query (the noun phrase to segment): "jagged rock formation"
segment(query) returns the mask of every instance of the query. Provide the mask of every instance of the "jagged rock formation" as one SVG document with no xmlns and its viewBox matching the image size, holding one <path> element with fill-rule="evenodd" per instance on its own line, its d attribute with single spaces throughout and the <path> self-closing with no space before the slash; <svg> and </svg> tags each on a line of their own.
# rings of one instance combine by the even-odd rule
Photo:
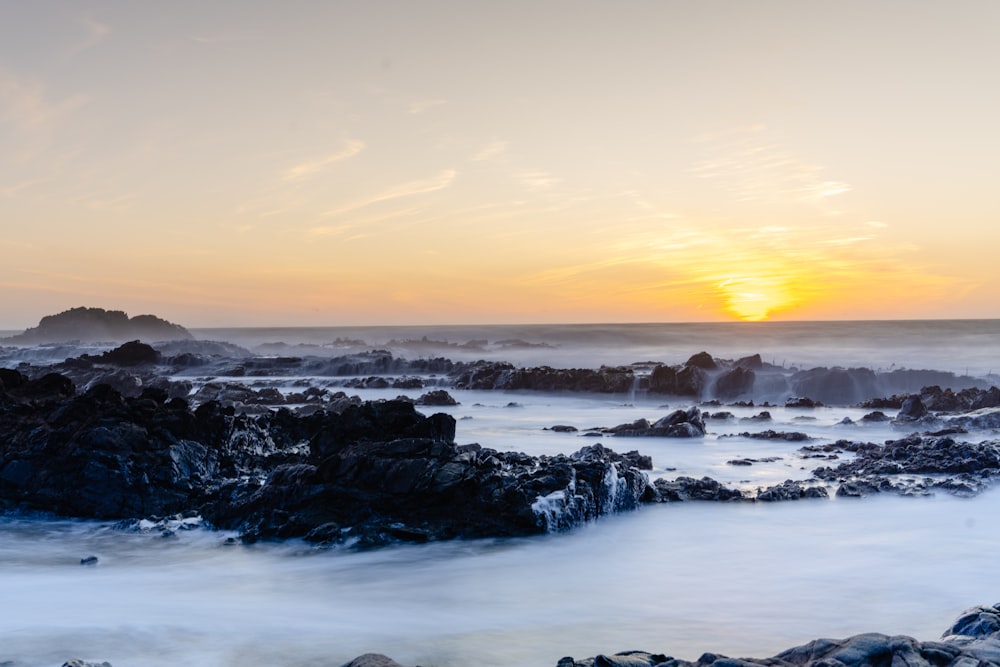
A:
<svg viewBox="0 0 1000 667">
<path fill-rule="evenodd" d="M 626 393 L 633 387 L 635 377 L 632 369 L 625 367 L 602 367 L 598 369 L 562 369 L 545 366 L 530 368 L 516 368 L 507 362 L 479 362 L 472 365 L 460 368 L 454 377 L 454 387 L 462 389 L 562 391 L 609 393 Z"/>
<path fill-rule="evenodd" d="M 321 411 L 299 417 L 284 409 L 251 417 L 209 400 L 192 410 L 185 398 L 169 398 L 164 391 L 146 387 L 137 398 L 124 397 L 109 385 L 98 385 L 79 395 L 69 379 L 53 373 L 33 381 L 16 371 L 0 372 L 0 508 L 45 510 L 68 516 L 119 519 L 197 512 L 217 527 L 240 531 L 245 540 L 300 537 L 317 542 L 354 541 L 367 546 L 394 540 L 422 541 L 463 537 L 523 535 L 567 528 L 611 512 L 633 509 L 652 492 L 641 467 L 650 468 L 650 461 L 636 452 L 620 455 L 595 444 L 568 456 L 537 457 L 454 443 L 455 421 L 449 414 L 421 415 L 409 401 L 347 403 L 340 412 Z"/>
<path fill-rule="evenodd" d="M 110 311 L 99 308 L 78 307 L 53 315 L 43 317 L 37 327 L 31 328 L 20 334 L 4 339 L 5 343 L 22 344 L 59 343 L 72 341 L 89 342 L 118 342 L 138 339 L 158 341 L 163 340 L 188 340 L 194 338 L 185 328 L 152 315 L 140 315 L 132 317 L 121 311 Z"/>
</svg>

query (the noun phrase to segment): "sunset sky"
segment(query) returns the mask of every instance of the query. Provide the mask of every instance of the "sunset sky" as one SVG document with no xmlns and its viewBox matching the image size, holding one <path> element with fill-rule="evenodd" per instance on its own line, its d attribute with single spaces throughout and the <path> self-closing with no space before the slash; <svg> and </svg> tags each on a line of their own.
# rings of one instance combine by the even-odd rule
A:
<svg viewBox="0 0 1000 667">
<path fill-rule="evenodd" d="M 154 314 L 190 326 L 860 319 L 1000 317 L 1000 7 L 996 0 L 808 1 L 519 1 L 129 2 L 0 0 L 0 330 L 33 327 L 42 316 L 80 305 Z"/>
</svg>

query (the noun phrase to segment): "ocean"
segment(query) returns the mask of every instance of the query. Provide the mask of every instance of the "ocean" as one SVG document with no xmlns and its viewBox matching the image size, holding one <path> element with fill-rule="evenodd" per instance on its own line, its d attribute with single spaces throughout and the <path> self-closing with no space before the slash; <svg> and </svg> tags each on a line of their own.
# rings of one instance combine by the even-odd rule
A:
<svg viewBox="0 0 1000 667">
<path fill-rule="evenodd" d="M 963 608 L 1000 600 L 1000 585 L 994 584 L 995 536 L 1000 533 L 1000 492 L 993 489 L 973 498 L 880 496 L 737 504 L 693 502 L 656 505 L 593 522 L 570 532 L 515 539 L 465 540 L 358 551 L 343 547 L 320 549 L 295 541 L 247 546 L 227 543 L 228 534 L 200 528 L 178 530 L 174 536 L 116 530 L 111 523 L 32 516 L 0 517 L 0 658 L 20 667 L 56 667 L 73 657 L 125 666 L 337 666 L 364 652 L 385 652 L 406 666 L 554 666 L 560 657 L 643 649 L 694 660 L 704 651 L 761 658 L 819 637 L 840 637 L 870 631 L 935 639 Z M 730 360 L 760 352 L 765 361 L 790 368 L 829 366 L 941 370 L 995 380 L 1000 358 L 1000 320 L 972 321 L 408 327 L 352 328 L 193 329 L 199 339 L 232 341 L 262 355 L 329 355 L 375 347 L 406 356 L 505 359 L 520 365 L 591 367 L 650 361 L 680 363 L 699 351 Z M 545 429 L 560 423 L 585 428 L 656 418 L 691 403 L 655 396 L 449 390 L 460 405 L 420 410 L 450 412 L 457 420 L 457 441 L 536 454 L 570 453 L 596 440 Z M 791 479 L 806 479 L 816 464 L 798 456 L 800 443 L 756 440 L 739 436 L 759 407 L 728 407 L 736 421 L 712 423 L 704 440 L 602 438 L 612 450 L 638 449 L 653 458 L 652 477 L 708 476 L 747 490 Z M 825 407 L 806 412 L 775 406 L 768 429 L 805 431 L 820 444 L 843 439 L 879 442 L 906 434 L 887 422 L 865 423 L 858 407 Z M 399 389 L 350 389 L 365 399 L 396 398 Z M 990 429 L 959 436 L 974 443 L 1000 437 Z M 762 461 L 746 467 L 726 463 L 739 457 Z M 81 559 L 94 555 L 97 565 L 81 566 Z"/>
</svg>

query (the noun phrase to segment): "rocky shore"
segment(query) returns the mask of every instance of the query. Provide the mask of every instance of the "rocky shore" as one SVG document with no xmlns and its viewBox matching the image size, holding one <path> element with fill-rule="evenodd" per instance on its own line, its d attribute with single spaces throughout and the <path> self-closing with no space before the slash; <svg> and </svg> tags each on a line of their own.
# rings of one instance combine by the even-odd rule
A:
<svg viewBox="0 0 1000 667">
<path fill-rule="evenodd" d="M 707 652 L 694 661 L 678 659 L 665 654 L 631 651 L 576 660 L 571 657 L 560 659 L 556 667 L 856 667 L 980 667 L 1000 665 L 1000 604 L 992 606 L 975 606 L 963 612 L 937 641 L 920 641 L 908 636 L 891 636 L 875 633 L 860 634 L 844 639 L 817 639 L 806 644 L 789 649 L 769 658 L 732 658 Z"/>
<path fill-rule="evenodd" d="M 921 641 L 905 635 L 891 636 L 878 633 L 865 633 L 842 639 L 820 638 L 766 658 L 731 657 L 707 652 L 693 661 L 675 658 L 667 654 L 634 650 L 579 659 L 564 656 L 554 667 L 990 667 L 1000 665 L 1000 604 L 990 606 L 978 606 L 967 609 L 944 632 L 939 640 Z M 340 667 L 406 667 L 386 655 L 369 653 L 357 657 Z M 94 663 L 75 659 L 64 663 L 62 667 L 112 667 L 108 662 Z"/>
<path fill-rule="evenodd" d="M 29 374 L 0 368 L 0 508 L 51 512 L 69 517 L 123 519 L 199 516 L 215 527 L 238 531 L 243 540 L 302 538 L 315 543 L 372 546 L 392 541 L 423 541 L 468 537 L 525 535 L 566 529 L 609 513 L 630 510 L 642 504 L 695 500 L 765 502 L 892 492 L 915 496 L 938 491 L 971 496 L 985 489 L 1000 471 L 1000 441 L 964 442 L 962 433 L 1000 427 L 1000 389 L 924 387 L 919 393 L 867 399 L 860 406 L 879 409 L 864 417 L 905 426 L 906 436 L 881 443 L 842 440 L 824 444 L 804 444 L 795 455 L 804 463 L 820 464 L 807 479 L 789 480 L 752 490 L 733 488 L 708 477 L 649 478 L 652 461 L 635 450 L 622 455 L 597 443 L 567 455 L 535 456 L 455 443 L 455 418 L 442 413 L 425 416 L 414 407 L 456 404 L 444 389 L 431 389 L 418 398 L 369 402 L 310 385 L 297 392 L 204 383 L 197 390 L 162 373 L 163 365 L 183 363 L 141 342 L 131 342 L 98 355 L 84 355 Z M 707 422 L 731 419 L 731 413 L 692 406 L 654 419 L 589 429 L 586 434 L 614 438 L 703 438 Z M 767 430 L 742 433 L 745 438 L 809 443 L 806 433 Z M 585 377 L 616 375 L 614 369 L 602 369 L 591 376 L 572 371 L 544 373 L 549 387 L 556 377 L 580 385 Z M 720 364 L 704 352 L 691 358 L 684 367 L 706 373 Z M 811 397 L 793 397 L 784 406 L 805 412 L 823 403 Z M 740 359 L 730 371 L 759 369 L 759 358 Z M 391 354 L 368 359 L 384 371 L 392 367 Z M 769 423 L 770 413 L 762 411 L 746 423 Z M 752 465 L 763 461 L 748 457 L 727 462 L 731 465 Z M 662 369 L 649 376 L 654 387 L 666 382 Z M 273 359 L 270 365 L 300 365 L 302 360 Z M 401 388 L 423 388 L 422 383 L 397 381 Z M 497 367 L 491 366 L 489 385 L 497 387 Z M 447 369 L 448 363 L 424 360 L 423 364 Z M 349 372 L 368 372 L 369 366 L 354 364 Z M 459 384 L 483 379 L 460 374 Z M 563 423 L 552 431 L 578 430 Z M 671 372 L 673 390 L 681 371 Z M 246 359 L 244 368 L 265 362 Z M 880 410 L 896 410 L 894 418 Z"/>
<path fill-rule="evenodd" d="M 285 410 L 250 416 L 210 400 L 193 408 L 186 400 L 149 387 L 133 399 L 102 383 L 78 394 L 70 378 L 52 373 L 32 381 L 16 371 L 0 370 L 0 508 L 43 511 L 71 517 L 110 519 L 158 518 L 177 514 L 202 517 L 214 527 L 239 531 L 243 540 L 300 538 L 323 544 L 347 542 L 368 547 L 395 540 L 422 541 L 467 537 L 524 535 L 564 529 L 612 512 L 634 509 L 653 492 L 643 468 L 651 464 L 636 452 L 621 455 L 595 443 L 569 455 L 537 457 L 454 443 L 455 420 L 447 414 L 422 415 L 411 402 L 400 400 L 344 404 L 339 411 L 321 411 L 302 417 Z"/>
</svg>

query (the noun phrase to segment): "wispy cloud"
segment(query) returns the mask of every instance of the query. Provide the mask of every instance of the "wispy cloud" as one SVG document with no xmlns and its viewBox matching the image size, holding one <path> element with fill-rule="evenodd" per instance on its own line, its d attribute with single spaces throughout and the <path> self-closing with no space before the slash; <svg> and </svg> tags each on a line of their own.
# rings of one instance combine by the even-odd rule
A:
<svg viewBox="0 0 1000 667">
<path fill-rule="evenodd" d="M 0 187 L 0 197 L 12 197 L 27 189 L 45 183 L 51 179 L 45 178 L 39 178 L 22 181 L 9 186 Z"/>
<path fill-rule="evenodd" d="M 769 203 L 781 201 L 820 202 L 850 191 L 852 186 L 846 182 L 824 178 L 824 167 L 797 157 L 767 137 L 765 125 L 754 125 L 694 138 L 694 142 L 704 144 L 712 155 L 689 169 L 695 176 L 716 181 L 723 188 L 734 194 L 737 200 L 745 202 L 764 202 Z"/>
<path fill-rule="evenodd" d="M 506 153 L 508 149 L 508 141 L 494 140 L 481 149 L 470 158 L 474 161 L 488 161 Z"/>
<path fill-rule="evenodd" d="M 28 82 L 0 68 L 0 120 L 5 120 L 24 130 L 42 129 L 50 126 L 60 119 L 87 104 L 89 97 L 82 95 L 77 95 L 58 101 L 52 101 L 47 94 L 45 86 L 38 82 Z"/>
<path fill-rule="evenodd" d="M 312 227 L 309 231 L 313 236 L 340 236 L 356 228 L 356 225 L 350 224 L 341 224 L 339 225 L 324 225 Z"/>
<path fill-rule="evenodd" d="M 350 158 L 360 153 L 365 147 L 365 142 L 358 140 L 348 140 L 342 150 L 321 157 L 298 164 L 286 170 L 282 178 L 286 182 L 295 181 L 306 178 L 319 172 L 331 164 Z"/>
<path fill-rule="evenodd" d="M 515 174 L 514 177 L 530 190 L 535 191 L 548 189 L 561 182 L 561 179 L 548 172 L 537 170 L 531 170 L 529 171 L 522 171 Z"/>
<path fill-rule="evenodd" d="M 430 100 L 421 100 L 413 102 L 409 105 L 408 112 L 411 114 L 420 114 L 439 106 L 447 104 L 447 100 L 437 99 L 432 99 Z"/>
<path fill-rule="evenodd" d="M 446 188 L 451 185 L 459 172 L 450 169 L 442 171 L 433 178 L 408 182 L 395 186 L 373 196 L 353 202 L 341 207 L 324 212 L 323 217 L 335 217 L 342 214 L 364 208 L 378 203 L 405 197 L 433 192 Z"/>
</svg>

